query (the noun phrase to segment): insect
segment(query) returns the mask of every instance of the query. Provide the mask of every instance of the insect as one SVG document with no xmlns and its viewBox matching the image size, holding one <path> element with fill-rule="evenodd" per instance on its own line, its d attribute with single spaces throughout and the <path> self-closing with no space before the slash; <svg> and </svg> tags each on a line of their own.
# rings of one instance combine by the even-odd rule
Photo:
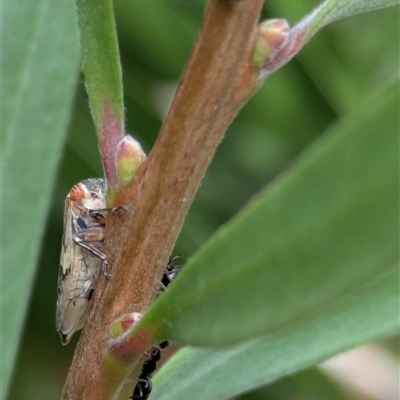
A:
<svg viewBox="0 0 400 400">
<path fill-rule="evenodd" d="M 74 332 L 82 328 L 86 318 L 89 303 L 98 278 L 101 266 L 107 278 L 106 267 L 106 256 L 103 252 L 105 225 L 105 219 L 102 213 L 105 209 L 105 181 L 99 177 L 85 180 L 73 186 L 65 199 L 64 212 L 64 224 L 58 282 L 58 291 L 56 321 L 56 326 L 61 338 L 62 345 L 66 345 L 70 340 Z"/>
<path fill-rule="evenodd" d="M 129 399 L 132 400 L 147 400 L 152 390 L 152 386 L 151 377 L 157 367 L 157 363 L 161 358 L 161 349 L 166 348 L 169 344 L 168 340 L 160 343 L 156 347 L 152 347 L 149 352 L 149 358 L 142 364 L 142 368 L 132 395 Z M 172 265 L 172 261 L 180 256 L 170 257 L 169 261 L 164 271 L 164 272 L 158 294 L 162 293 L 177 275 L 181 269 L 183 265 Z"/>
<path fill-rule="evenodd" d="M 151 376 L 157 367 L 157 363 L 161 358 L 161 350 L 170 344 L 166 341 L 159 344 L 158 347 L 152 347 L 149 353 L 149 358 L 143 363 L 142 368 L 132 395 L 130 398 L 132 400 L 147 400 L 152 390 Z"/>
</svg>

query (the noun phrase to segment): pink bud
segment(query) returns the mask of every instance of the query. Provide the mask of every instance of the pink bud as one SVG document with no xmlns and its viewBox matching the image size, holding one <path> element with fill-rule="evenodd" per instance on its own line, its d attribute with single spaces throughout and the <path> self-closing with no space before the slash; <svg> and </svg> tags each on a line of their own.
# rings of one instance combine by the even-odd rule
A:
<svg viewBox="0 0 400 400">
<path fill-rule="evenodd" d="M 113 322 L 111 323 L 109 332 L 111 337 L 111 338 L 115 339 L 121 336 L 133 328 L 133 326 L 137 324 L 140 319 L 141 319 L 142 315 L 141 313 L 129 313 L 119 318 Z"/>
<path fill-rule="evenodd" d="M 119 183 L 125 186 L 131 181 L 139 167 L 146 158 L 146 156 L 142 149 L 140 145 L 134 138 L 129 135 L 125 135 L 122 140 L 118 143 L 116 151 L 115 166 L 116 171 Z"/>
<path fill-rule="evenodd" d="M 282 19 L 273 19 L 262 22 L 258 25 L 257 34 L 253 56 L 253 62 L 255 66 L 260 68 L 264 66 L 282 47 L 285 44 L 289 34 L 290 29 L 286 20 Z"/>
</svg>

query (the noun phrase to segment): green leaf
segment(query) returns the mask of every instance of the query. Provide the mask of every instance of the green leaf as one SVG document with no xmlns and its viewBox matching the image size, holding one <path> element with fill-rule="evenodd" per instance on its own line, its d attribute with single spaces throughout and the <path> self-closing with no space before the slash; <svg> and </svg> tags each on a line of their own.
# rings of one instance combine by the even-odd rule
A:
<svg viewBox="0 0 400 400">
<path fill-rule="evenodd" d="M 397 263 L 393 264 L 391 270 L 369 285 L 361 286 L 350 295 L 335 304 L 321 315 L 308 322 L 298 324 L 281 332 L 227 349 L 203 349 L 187 347 L 178 352 L 155 376 L 153 380 L 154 387 L 152 397 L 155 400 L 185 399 L 190 400 L 210 400 L 230 397 L 272 382 L 318 363 L 333 355 L 363 343 L 393 334 L 398 330 L 398 280 Z"/>
<path fill-rule="evenodd" d="M 3 225 L 2 246 L 2 340 L 5 345 L 2 349 L 2 390 L 6 394 L 15 359 L 34 278 L 35 269 L 55 177 L 69 120 L 71 106 L 78 74 L 79 60 L 76 29 L 76 18 L 73 4 L 69 2 L 50 2 L 46 0 L 14 2 L 7 0 L 3 2 L 2 63 L 3 70 L 3 101 L 2 130 L 4 134 L 2 153 L 3 159 L 2 192 L 2 219 Z"/>
<path fill-rule="evenodd" d="M 103 132 L 104 116 L 104 104 L 106 101 L 112 112 L 121 122 L 123 127 L 124 113 L 121 66 L 120 66 L 118 45 L 114 18 L 113 5 L 111 0 L 77 0 L 77 9 L 83 68 L 86 86 L 88 92 L 90 105 L 98 136 L 101 136 Z"/>
<path fill-rule="evenodd" d="M 306 24 L 307 26 L 305 38 L 303 39 L 305 42 L 323 27 L 331 23 L 348 17 L 382 8 L 393 6 L 399 4 L 399 0 L 355 0 L 351 1 L 343 0 L 326 0 L 318 7 L 303 19 L 299 24 Z"/>
<path fill-rule="evenodd" d="M 311 26 L 319 25 L 319 28 L 333 22 L 344 18 L 363 13 L 368 12 L 382 8 L 393 6 L 399 4 L 399 0 L 355 0 L 351 1 L 343 0 L 326 0 L 313 14 Z"/>
<path fill-rule="evenodd" d="M 354 114 L 345 119 L 308 150 L 291 169 L 249 204 L 247 208 L 214 235 L 188 263 L 178 278 L 142 319 L 139 325 L 156 329 L 155 340 L 168 338 L 174 341 L 192 345 L 215 346 L 232 344 L 266 334 L 271 334 L 322 315 L 336 303 L 352 297 L 356 291 L 392 273 L 398 259 L 398 246 L 399 236 L 397 220 L 398 212 L 398 81 L 391 88 Z M 394 318 L 390 310 L 381 310 L 384 315 Z"/>
<path fill-rule="evenodd" d="M 193 400 L 226 398 L 270 382 L 315 364 L 337 353 L 366 342 L 395 334 L 399 329 L 398 305 L 399 301 L 398 240 L 398 127 L 399 87 L 397 82 L 357 113 L 348 116 L 306 152 L 292 169 L 273 184 L 233 221 L 220 230 L 188 264 L 177 279 L 142 319 L 144 324 L 154 312 L 164 321 L 160 328 L 176 340 L 211 346 L 231 343 L 263 333 L 268 335 L 230 348 L 216 349 L 185 348 L 176 354 L 154 379 L 153 399 L 164 400 L 182 398 Z"/>
</svg>

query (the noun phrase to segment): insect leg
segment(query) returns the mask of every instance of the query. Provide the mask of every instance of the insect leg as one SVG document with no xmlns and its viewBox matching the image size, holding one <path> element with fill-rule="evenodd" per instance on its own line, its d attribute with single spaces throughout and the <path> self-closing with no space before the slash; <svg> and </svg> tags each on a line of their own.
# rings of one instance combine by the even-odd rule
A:
<svg viewBox="0 0 400 400">
<path fill-rule="evenodd" d="M 147 378 L 138 378 L 137 383 L 137 384 L 134 389 L 134 391 L 132 395 L 129 399 L 134 400 L 144 400 L 148 399 L 152 389 L 152 383 L 150 377 L 145 377 Z"/>
<path fill-rule="evenodd" d="M 88 251 L 102 260 L 102 271 L 107 280 L 113 275 L 107 272 L 107 258 L 105 254 L 94 246 L 88 243 L 96 243 L 100 242 L 104 240 L 104 227 L 89 227 L 81 230 L 73 235 L 73 239 L 75 243 Z"/>
<path fill-rule="evenodd" d="M 165 268 L 163 276 L 161 280 L 161 284 L 158 290 L 158 294 L 161 294 L 168 286 L 177 275 L 179 273 L 183 266 L 181 265 L 173 265 L 172 262 L 177 259 L 181 257 L 178 255 L 174 257 L 170 256 L 168 263 Z"/>
<path fill-rule="evenodd" d="M 88 210 L 89 216 L 103 222 L 105 218 L 105 214 L 109 212 L 113 213 L 122 210 L 128 211 L 128 210 L 127 206 L 118 206 L 116 207 L 112 207 L 100 209 L 90 209 Z"/>
</svg>

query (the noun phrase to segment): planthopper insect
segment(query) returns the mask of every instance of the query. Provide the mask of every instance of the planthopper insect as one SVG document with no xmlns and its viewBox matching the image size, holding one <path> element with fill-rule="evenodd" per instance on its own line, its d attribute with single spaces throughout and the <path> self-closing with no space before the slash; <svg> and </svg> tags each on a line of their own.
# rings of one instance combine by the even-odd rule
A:
<svg viewBox="0 0 400 400">
<path fill-rule="evenodd" d="M 82 328 L 86 318 L 89 302 L 96 285 L 101 266 L 107 278 L 106 267 L 107 262 L 105 254 L 103 253 L 105 222 L 103 211 L 105 211 L 105 181 L 99 177 L 85 180 L 73 186 L 66 197 L 64 209 L 64 229 L 62 241 L 58 283 L 58 293 L 56 319 L 56 326 L 61 338 L 62 345 L 66 345 L 70 340 L 74 332 Z"/>
</svg>

